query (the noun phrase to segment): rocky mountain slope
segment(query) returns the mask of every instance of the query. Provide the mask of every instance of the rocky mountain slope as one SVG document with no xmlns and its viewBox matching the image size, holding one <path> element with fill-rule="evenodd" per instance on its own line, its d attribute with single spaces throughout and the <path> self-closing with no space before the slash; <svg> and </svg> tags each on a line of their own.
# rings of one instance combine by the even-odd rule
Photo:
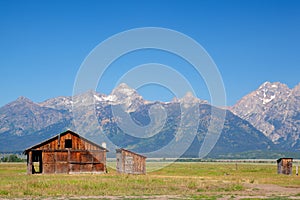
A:
<svg viewBox="0 0 300 200">
<path fill-rule="evenodd" d="M 293 110 L 286 115 L 288 119 L 298 119 L 300 115 L 296 108 L 299 103 L 299 89 L 290 90 L 282 84 L 266 84 L 252 94 L 256 99 L 241 99 L 240 108 L 234 106 L 231 110 L 243 117 L 241 118 L 229 111 L 212 107 L 207 101 L 200 100 L 189 93 L 181 99 L 175 99 L 171 102 L 150 102 L 145 100 L 133 89 L 122 83 L 108 95 L 100 94 L 94 91 L 90 91 L 74 97 L 58 97 L 39 103 L 35 103 L 23 97 L 0 108 L 0 151 L 21 151 L 30 146 L 68 129 L 79 130 L 80 134 L 101 144 L 100 133 L 105 135 L 110 141 L 119 147 L 125 147 L 141 153 L 155 151 L 162 148 L 178 137 L 188 137 L 191 132 L 190 128 L 195 120 L 199 120 L 199 124 L 196 128 L 196 136 L 183 155 L 187 157 L 197 157 L 212 119 L 211 114 L 212 110 L 218 113 L 225 113 L 225 123 L 219 139 L 209 156 L 226 158 L 241 154 L 248 156 L 247 152 L 264 151 L 272 151 L 277 150 L 281 140 L 275 138 L 282 133 L 265 132 L 263 133 L 254 127 L 270 129 L 270 124 L 261 124 L 259 119 L 254 123 L 249 120 L 258 118 L 264 119 L 263 115 L 269 112 L 279 110 L 279 108 L 266 109 L 264 106 L 276 101 L 281 110 L 285 110 L 280 103 L 286 98 L 276 99 L 280 96 L 291 96 L 283 105 Z M 284 143 L 285 147 L 296 148 L 299 141 L 296 137 L 296 132 L 290 136 L 286 137 L 285 141 L 290 141 L 289 137 L 293 137 L 293 143 Z M 183 112 L 187 116 L 199 116 L 188 120 L 186 127 L 179 127 Z M 214 120 L 222 122 L 222 115 L 216 114 Z M 173 155 L 167 154 L 157 154 L 154 156 L 167 157 Z M 292 131 L 295 127 L 295 120 L 289 125 Z M 142 135 L 131 136 L 129 132 L 135 132 Z M 170 152 L 181 151 L 180 146 Z M 196 113 L 194 108 L 198 108 L 200 112 Z M 79 123 L 74 125 L 74 118 Z M 180 135 L 175 134 L 179 129 Z M 252 101 L 258 105 L 251 105 Z M 244 116 L 248 116 L 249 123 Z M 264 114 L 259 115 L 262 111 Z"/>
<path fill-rule="evenodd" d="M 39 105 L 24 97 L 20 97 L 15 101 L 8 104 L 0 109 L 0 134 L 7 132 L 13 135 L 21 136 L 29 134 L 33 131 L 38 131 L 48 126 L 70 118 L 69 113 L 64 110 L 55 109 L 48 107 L 43 107 Z"/>
<path fill-rule="evenodd" d="M 300 147 L 299 141 L 300 129 L 300 83 L 295 88 L 291 89 L 286 85 L 278 82 L 273 83 L 265 82 L 256 90 L 242 98 L 237 104 L 230 108 L 231 111 L 240 117 L 250 122 L 255 127 L 262 132 L 274 143 L 287 150 L 298 150 Z"/>
</svg>

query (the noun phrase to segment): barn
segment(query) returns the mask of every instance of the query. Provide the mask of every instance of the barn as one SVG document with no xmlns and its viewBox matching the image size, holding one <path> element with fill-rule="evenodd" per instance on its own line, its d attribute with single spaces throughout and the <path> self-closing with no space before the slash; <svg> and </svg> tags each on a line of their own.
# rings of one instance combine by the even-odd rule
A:
<svg viewBox="0 0 300 200">
<path fill-rule="evenodd" d="M 282 174 L 291 175 L 292 173 L 292 168 L 293 158 L 281 158 L 277 160 L 277 170 L 278 174 Z"/>
<path fill-rule="evenodd" d="M 39 173 L 41 174 L 64 173 L 68 174 L 75 173 L 106 173 L 106 155 L 107 149 L 97 144 L 92 142 L 76 133 L 68 130 L 47 140 L 33 146 L 25 150 L 24 152 L 27 156 L 27 174 Z"/>
<path fill-rule="evenodd" d="M 146 174 L 146 157 L 144 156 L 122 148 L 120 149 L 116 149 L 116 151 L 117 167 L 116 165 L 117 172 L 121 173 L 130 174 Z"/>
</svg>

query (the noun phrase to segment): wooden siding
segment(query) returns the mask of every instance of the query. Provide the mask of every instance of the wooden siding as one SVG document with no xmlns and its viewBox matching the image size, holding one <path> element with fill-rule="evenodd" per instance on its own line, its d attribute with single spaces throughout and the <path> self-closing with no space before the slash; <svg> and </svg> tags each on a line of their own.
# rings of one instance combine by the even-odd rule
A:
<svg viewBox="0 0 300 200">
<path fill-rule="evenodd" d="M 133 152 L 123 149 L 118 149 L 116 150 L 117 156 L 116 154 L 117 160 L 117 172 L 121 173 L 130 174 L 145 174 L 146 172 L 146 157 L 143 156 Z"/>
<path fill-rule="evenodd" d="M 58 149 L 64 150 L 65 148 L 65 140 L 70 139 L 72 140 L 72 148 L 70 149 L 85 150 L 103 150 L 86 140 L 81 138 L 76 135 L 74 135 L 70 132 L 66 134 L 61 136 L 58 136 L 58 138 L 40 146 L 34 149 L 37 150 L 60 150 Z"/>
<path fill-rule="evenodd" d="M 97 173 L 95 172 L 105 171 L 105 165 L 106 161 L 105 156 L 105 152 L 97 150 L 92 151 L 86 150 L 69 150 L 63 151 L 61 150 L 57 151 L 47 150 L 43 152 L 42 156 L 43 164 L 43 173 L 73 173 L 92 172 Z"/>
<path fill-rule="evenodd" d="M 293 158 L 281 158 L 277 160 L 277 170 L 278 174 L 282 174 L 291 175 L 292 173 L 292 166 Z"/>
<path fill-rule="evenodd" d="M 34 173 L 36 170 L 33 162 L 39 162 L 39 168 L 38 172 L 43 174 L 60 173 L 84 173 L 88 172 L 95 173 L 106 173 L 106 154 L 107 150 L 92 142 L 91 142 L 75 133 L 71 131 L 68 131 L 41 143 L 25 151 L 27 155 L 27 173 L 30 174 Z M 72 148 L 65 148 L 65 140 L 72 140 Z"/>
</svg>

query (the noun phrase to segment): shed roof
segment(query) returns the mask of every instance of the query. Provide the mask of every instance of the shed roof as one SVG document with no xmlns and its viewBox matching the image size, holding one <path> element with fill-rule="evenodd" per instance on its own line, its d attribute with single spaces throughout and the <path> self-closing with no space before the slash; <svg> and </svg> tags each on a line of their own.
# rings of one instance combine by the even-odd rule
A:
<svg viewBox="0 0 300 200">
<path fill-rule="evenodd" d="M 147 158 L 147 157 L 137 153 L 131 151 L 123 148 L 119 148 L 121 149 L 116 149 L 116 151 L 117 153 L 123 151 L 124 151 L 137 155 L 141 157 Z"/>
<path fill-rule="evenodd" d="M 85 138 L 77 133 L 74 132 L 70 130 L 67 130 L 67 131 L 60 133 L 52 137 L 37 144 L 26 149 L 26 150 L 22 153 L 27 154 L 27 152 L 33 149 L 35 149 L 48 143 L 54 140 L 58 139 L 58 137 L 62 136 L 68 133 L 69 133 L 80 138 L 85 141 L 97 147 L 102 149 L 107 152 L 108 152 L 108 149 L 105 148 Z"/>
<path fill-rule="evenodd" d="M 277 161 L 278 164 L 281 160 L 285 159 L 289 159 L 293 160 L 293 158 L 287 157 L 282 157 L 284 158 L 279 158 Z"/>
</svg>

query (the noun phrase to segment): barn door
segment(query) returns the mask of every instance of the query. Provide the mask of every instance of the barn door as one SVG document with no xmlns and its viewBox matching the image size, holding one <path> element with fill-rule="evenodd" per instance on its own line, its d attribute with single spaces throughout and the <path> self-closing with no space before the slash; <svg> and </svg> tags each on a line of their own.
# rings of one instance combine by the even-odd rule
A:
<svg viewBox="0 0 300 200">
<path fill-rule="evenodd" d="M 32 151 L 32 163 L 33 161 L 32 173 L 42 173 L 43 169 L 42 156 L 42 151 L 40 150 L 36 150 Z"/>
<path fill-rule="evenodd" d="M 292 163 L 293 162 L 289 161 L 287 163 L 287 174 L 290 175 L 292 174 Z"/>
</svg>

